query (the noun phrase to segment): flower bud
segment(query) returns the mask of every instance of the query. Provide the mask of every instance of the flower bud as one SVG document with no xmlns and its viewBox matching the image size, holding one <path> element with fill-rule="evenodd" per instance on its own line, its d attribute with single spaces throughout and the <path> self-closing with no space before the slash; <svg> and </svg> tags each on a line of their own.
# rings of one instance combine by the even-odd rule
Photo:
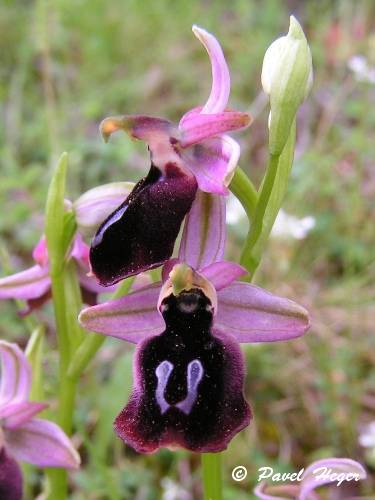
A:
<svg viewBox="0 0 375 500">
<path fill-rule="evenodd" d="M 261 77 L 263 89 L 270 97 L 271 112 L 269 126 L 269 145 L 270 153 L 276 155 L 281 154 L 289 135 L 292 124 L 298 109 L 307 96 L 311 88 L 313 79 L 312 62 L 310 49 L 302 29 L 297 20 L 291 15 L 289 31 L 287 35 L 279 38 L 271 44 L 267 50 L 264 58 Z"/>
</svg>

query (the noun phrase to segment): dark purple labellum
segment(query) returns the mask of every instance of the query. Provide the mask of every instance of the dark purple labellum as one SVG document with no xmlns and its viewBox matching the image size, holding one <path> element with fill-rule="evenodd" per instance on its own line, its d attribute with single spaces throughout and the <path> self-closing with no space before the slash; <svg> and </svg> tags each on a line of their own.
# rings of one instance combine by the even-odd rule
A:
<svg viewBox="0 0 375 500">
<path fill-rule="evenodd" d="M 212 330 L 212 308 L 209 300 L 198 288 L 177 296 L 171 295 L 164 300 L 161 308 L 166 325 L 166 329 L 162 334 L 146 340 L 139 345 L 136 355 L 136 374 L 133 391 L 128 403 L 116 419 L 115 428 L 118 435 L 138 452 L 149 453 L 163 446 L 180 446 L 195 452 L 216 452 L 224 450 L 234 435 L 248 425 L 251 417 L 250 409 L 243 396 L 244 371 L 242 354 L 237 343 L 229 338 Z"/>
<path fill-rule="evenodd" d="M 168 164 L 164 176 L 159 169 L 152 165 L 147 176 L 138 182 L 126 200 L 101 225 L 92 242 L 90 252 L 90 261 L 93 272 L 103 286 L 109 286 L 127 277 L 158 266 L 167 260 L 171 255 L 182 222 L 185 216 L 190 209 L 196 195 L 197 185 L 195 178 L 184 173 L 173 164 Z"/>
<path fill-rule="evenodd" d="M 7 454 L 5 448 L 3 447 L 0 452 L 0 499 L 7 500 L 21 500 L 22 498 L 23 483 L 21 470 L 19 466 L 16 461 Z"/>
</svg>

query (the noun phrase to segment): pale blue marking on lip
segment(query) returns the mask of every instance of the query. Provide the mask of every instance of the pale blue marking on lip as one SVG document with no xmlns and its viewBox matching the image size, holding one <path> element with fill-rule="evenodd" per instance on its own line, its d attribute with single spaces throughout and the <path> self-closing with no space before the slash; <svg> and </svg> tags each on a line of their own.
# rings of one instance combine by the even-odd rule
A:
<svg viewBox="0 0 375 500">
<path fill-rule="evenodd" d="M 157 367 L 155 371 L 158 381 L 155 395 L 162 414 L 163 414 L 170 408 L 175 406 L 177 408 L 187 415 L 191 412 L 191 410 L 197 399 L 197 392 L 198 386 L 203 376 L 204 372 L 201 362 L 196 359 L 189 363 L 187 370 L 187 394 L 186 398 L 175 405 L 171 405 L 165 400 L 164 393 L 168 383 L 169 378 L 174 368 L 173 364 L 166 360 L 160 363 Z"/>
<path fill-rule="evenodd" d="M 162 414 L 164 414 L 168 410 L 171 405 L 165 400 L 164 394 L 170 375 L 174 368 L 173 364 L 169 361 L 165 360 L 156 367 L 155 373 L 157 377 L 158 381 L 156 392 L 156 399 L 159 406 Z"/>
<path fill-rule="evenodd" d="M 196 359 L 190 362 L 188 366 L 187 373 L 187 383 L 188 393 L 185 399 L 177 404 L 176 407 L 186 414 L 190 413 L 192 408 L 196 401 L 197 397 L 197 389 L 200 382 L 203 376 L 204 372 L 202 365 L 200 361 Z"/>
</svg>

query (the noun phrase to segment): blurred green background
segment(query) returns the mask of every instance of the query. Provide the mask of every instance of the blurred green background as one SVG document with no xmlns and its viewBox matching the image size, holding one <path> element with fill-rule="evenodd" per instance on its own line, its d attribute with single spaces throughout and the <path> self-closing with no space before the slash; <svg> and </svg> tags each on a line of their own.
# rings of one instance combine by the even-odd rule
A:
<svg viewBox="0 0 375 500">
<path fill-rule="evenodd" d="M 62 151 L 69 151 L 69 195 L 71 199 L 90 187 L 109 181 L 138 179 L 148 171 L 148 155 L 144 144 L 132 142 L 119 133 L 105 146 L 98 132 L 98 125 L 105 116 L 127 113 L 149 113 L 177 120 L 185 111 L 204 102 L 210 90 L 210 71 L 207 55 L 190 31 L 193 22 L 216 34 L 224 49 L 232 77 L 231 107 L 251 111 L 255 119 L 251 128 L 235 136 L 242 146 L 241 166 L 259 186 L 266 162 L 268 104 L 261 90 L 260 75 L 263 56 L 270 43 L 288 28 L 290 13 L 302 23 L 313 53 L 315 79 L 313 91 L 299 113 L 297 151 L 284 210 L 296 218 L 313 217 L 314 227 L 299 239 L 290 234 L 290 220 L 271 238 L 255 281 L 275 293 L 294 298 L 311 311 L 313 326 L 305 338 L 282 344 L 248 346 L 245 350 L 247 365 L 246 393 L 255 414 L 254 422 L 233 441 L 224 456 L 224 499 L 250 499 L 259 466 L 271 466 L 278 472 L 299 470 L 316 459 L 328 456 L 344 456 L 359 460 L 370 471 L 368 481 L 341 487 L 339 499 L 371 494 L 374 490 L 375 448 L 360 446 L 358 439 L 375 417 L 375 290 L 374 239 L 375 203 L 374 135 L 375 125 L 375 4 L 370 1 L 298 1 L 264 0 L 198 1 L 74 0 L 38 1 L 4 0 L 0 5 L 0 98 L 1 102 L 0 157 L 1 172 L 0 197 L 1 275 L 30 266 L 32 249 L 42 230 L 45 198 L 53 163 Z M 112 433 L 112 421 L 126 401 L 131 380 L 131 348 L 120 341 L 108 341 L 81 381 L 76 414 L 76 441 L 85 462 L 82 470 L 72 475 L 72 500 L 83 499 L 199 499 L 201 495 L 199 457 L 183 452 L 162 451 L 153 456 L 141 456 L 126 448 Z M 0 336 L 25 344 L 28 337 L 25 323 L 17 317 L 17 305 L 2 302 Z M 231 202 L 228 257 L 237 258 L 247 230 L 246 222 Z M 57 359 L 53 349 L 48 349 L 43 363 L 52 400 Z M 55 347 L 51 310 L 47 305 L 37 315 L 48 327 L 48 346 Z M 231 478 L 231 468 L 241 464 L 248 468 L 247 480 L 236 484 Z M 30 475 L 29 496 L 33 499 L 39 490 L 39 477 L 36 471 Z"/>
</svg>

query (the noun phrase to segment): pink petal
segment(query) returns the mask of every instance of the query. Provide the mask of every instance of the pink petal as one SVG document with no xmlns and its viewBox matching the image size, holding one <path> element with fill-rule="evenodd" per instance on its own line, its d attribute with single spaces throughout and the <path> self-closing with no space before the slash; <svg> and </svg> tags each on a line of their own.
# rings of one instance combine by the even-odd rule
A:
<svg viewBox="0 0 375 500">
<path fill-rule="evenodd" d="M 178 129 L 170 122 L 164 119 L 150 116 L 140 115 L 127 115 L 120 117 L 111 117 L 104 119 L 100 126 L 101 132 L 106 141 L 112 133 L 118 130 L 122 130 L 127 133 L 133 138 L 145 141 L 149 146 L 152 163 L 164 173 L 168 175 L 168 167 L 172 167 L 173 170 L 177 170 L 186 174 L 191 174 L 185 168 L 179 152 L 177 148 L 179 133 Z"/>
<path fill-rule="evenodd" d="M 265 482 L 259 483 L 254 490 L 254 495 L 262 500 L 278 500 L 299 499 L 299 485 L 295 484 L 285 485 L 269 485 Z M 319 500 L 316 498 L 311 498 L 311 500 Z"/>
<path fill-rule="evenodd" d="M 77 232 L 70 254 L 70 256 L 77 260 L 79 262 L 88 267 L 89 267 L 89 246 L 83 241 L 82 236 L 78 233 Z"/>
<path fill-rule="evenodd" d="M 173 129 L 173 125 L 167 120 L 156 117 L 144 115 L 123 115 L 125 116 L 109 117 L 103 120 L 100 125 L 100 131 L 105 140 L 108 140 L 111 134 L 117 131 L 121 130 L 129 134 L 133 138 L 139 139 L 149 143 L 155 136 L 169 138 Z"/>
<path fill-rule="evenodd" d="M 47 420 L 37 419 L 33 419 L 17 429 L 5 429 L 5 439 L 9 450 L 14 457 L 18 460 L 28 462 L 39 467 L 60 467 L 70 469 L 78 468 L 80 463 L 80 458 L 76 450 L 74 449 L 70 440 L 57 424 Z"/>
<path fill-rule="evenodd" d="M 30 420 L 38 413 L 40 412 L 48 406 L 48 404 L 35 402 L 23 401 L 23 402 L 8 404 L 0 408 L 0 419 L 4 419 L 3 426 L 9 429 L 16 428 Z"/>
<path fill-rule="evenodd" d="M 35 247 L 32 254 L 34 261 L 42 267 L 47 265 L 48 263 L 48 252 L 47 248 L 46 239 L 44 235 L 39 241 Z"/>
<path fill-rule="evenodd" d="M 220 45 L 216 38 L 205 30 L 194 25 L 192 29 L 195 35 L 205 47 L 210 57 L 212 72 L 212 86 L 210 95 L 201 113 L 216 113 L 224 111 L 227 104 L 230 92 L 230 77 L 229 70 Z"/>
<path fill-rule="evenodd" d="M 327 458 L 315 462 L 306 469 L 303 476 L 301 486 L 299 500 L 309 500 L 311 492 L 318 487 L 324 485 L 324 484 L 335 483 L 337 489 L 338 474 L 343 474 L 343 477 L 349 479 L 349 474 L 355 474 L 357 479 L 365 479 L 367 475 L 365 470 L 361 464 L 353 460 L 345 458 Z M 333 474 L 336 474 L 336 480 L 329 476 Z M 352 476 L 351 481 L 356 480 Z M 342 484 L 346 482 L 345 479 Z"/>
<path fill-rule="evenodd" d="M 240 147 L 236 141 L 226 135 L 221 136 L 208 139 L 188 149 L 183 151 L 183 159 L 186 165 L 195 176 L 199 187 L 204 192 L 220 194 L 228 194 L 229 192 L 227 188 L 233 176 L 240 154 Z"/>
<path fill-rule="evenodd" d="M 77 233 L 70 255 L 76 260 L 78 276 L 81 288 L 88 291 L 96 294 L 103 293 L 110 293 L 115 292 L 116 286 L 105 287 L 99 284 L 96 278 L 90 273 L 89 254 L 89 248 L 83 240 L 81 235 Z"/>
<path fill-rule="evenodd" d="M 206 277 L 215 287 L 217 291 L 229 286 L 229 285 L 242 276 L 246 275 L 247 271 L 243 267 L 238 264 L 232 262 L 226 261 L 216 262 L 207 266 L 200 271 L 202 275 Z"/>
<path fill-rule="evenodd" d="M 218 310 L 215 325 L 224 332 L 234 335 L 239 342 L 269 342 L 292 339 L 304 334 L 310 325 L 308 312 L 301 306 L 291 300 L 273 295 L 265 290 L 250 284 L 242 282 L 236 282 L 218 292 Z"/>
<path fill-rule="evenodd" d="M 202 106 L 198 106 L 191 109 L 184 114 L 180 120 L 179 125 L 179 129 L 182 131 L 185 120 L 187 120 L 193 116 L 201 113 L 203 108 Z"/>
<path fill-rule="evenodd" d="M 157 305 L 160 289 L 160 283 L 155 283 L 119 299 L 110 301 L 91 307 L 84 309 L 79 316 L 79 320 L 82 326 L 89 330 L 122 339 L 133 343 L 137 343 L 150 336 L 158 334 L 162 332 L 164 328 L 164 322 L 157 310 Z"/>
<path fill-rule="evenodd" d="M 185 220 L 183 233 L 179 251 L 179 260 L 198 270 L 212 263 L 222 260 L 224 253 L 226 236 L 225 219 L 226 214 L 225 199 L 223 196 L 214 195 L 198 191 L 192 207 Z"/>
<path fill-rule="evenodd" d="M 213 114 L 198 114 L 192 113 L 184 117 L 183 126 L 181 129 L 181 138 L 179 142 L 182 148 L 186 148 L 194 144 L 200 143 L 204 140 L 232 130 L 236 130 L 247 126 L 250 124 L 251 120 L 250 116 L 246 113 L 234 111 L 227 111 Z"/>
<path fill-rule="evenodd" d="M 1 371 L 0 390 L 0 407 L 2 408 L 7 405 L 22 402 L 27 400 L 29 395 L 31 384 L 31 369 L 26 357 L 20 348 L 15 344 L 0 340 Z"/>
<path fill-rule="evenodd" d="M 18 299 L 25 300 L 38 298 L 46 293 L 50 287 L 51 283 L 50 280 L 48 267 L 43 267 L 36 265 L 26 270 L 0 279 L 0 299 Z"/>
</svg>

